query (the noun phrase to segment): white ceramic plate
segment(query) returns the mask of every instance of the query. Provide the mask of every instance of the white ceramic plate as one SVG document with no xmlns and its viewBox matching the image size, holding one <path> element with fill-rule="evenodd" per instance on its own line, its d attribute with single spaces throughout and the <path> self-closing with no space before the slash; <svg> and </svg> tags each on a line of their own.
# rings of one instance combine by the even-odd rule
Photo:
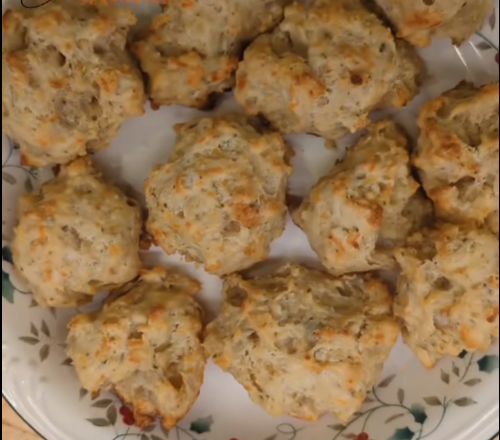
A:
<svg viewBox="0 0 500 440">
<path fill-rule="evenodd" d="M 371 440 L 489 440 L 499 431 L 499 348 L 496 344 L 488 354 L 466 355 L 462 358 L 445 360 L 433 371 L 426 371 L 403 344 L 398 345 L 388 362 L 380 382 L 355 420 L 346 427 L 339 426 L 333 418 L 326 417 L 314 425 L 287 418 L 272 418 L 250 401 L 242 387 L 212 364 L 208 364 L 206 379 L 199 401 L 185 420 L 169 433 L 158 426 L 142 431 L 124 424 L 121 404 L 110 394 L 93 399 L 81 389 L 74 371 L 68 364 L 64 351 L 67 321 L 75 312 L 40 309 L 14 274 L 9 246 L 15 221 L 15 207 L 19 195 L 50 177 L 50 171 L 27 169 L 19 166 L 19 155 L 15 145 L 3 135 L 2 147 L 2 388 L 5 398 L 32 427 L 48 440 L 338 440 L 353 439 L 366 432 Z M 152 165 L 167 160 L 174 140 L 173 124 L 191 119 L 200 112 L 184 108 L 172 107 L 153 112 L 149 109 L 144 117 L 127 122 L 110 148 L 96 158 L 110 177 L 121 183 L 128 182 L 139 194 Z M 430 77 L 421 95 L 411 107 L 393 116 L 416 135 L 415 116 L 421 103 L 453 87 L 464 78 L 480 84 L 498 79 L 498 1 L 496 9 L 480 34 L 474 36 L 460 48 L 453 48 L 448 41 L 437 41 L 422 53 L 428 65 Z M 318 178 L 327 172 L 337 158 L 335 154 L 323 148 L 321 139 L 295 135 L 289 139 L 296 150 L 295 172 L 290 185 L 292 193 L 305 194 Z M 181 265 L 201 281 L 204 288 L 200 300 L 215 314 L 219 304 L 221 283 L 219 279 L 182 262 L 179 257 L 168 257 L 158 250 L 143 255 L 147 261 Z M 304 235 L 290 221 L 285 233 L 272 247 L 272 257 L 284 257 L 299 261 L 316 259 Z M 217 112 L 237 108 L 229 94 Z M 146 18 L 157 10 L 144 4 L 135 7 Z M 8 5 L 19 7 L 19 1 L 3 0 L 3 13 Z"/>
</svg>

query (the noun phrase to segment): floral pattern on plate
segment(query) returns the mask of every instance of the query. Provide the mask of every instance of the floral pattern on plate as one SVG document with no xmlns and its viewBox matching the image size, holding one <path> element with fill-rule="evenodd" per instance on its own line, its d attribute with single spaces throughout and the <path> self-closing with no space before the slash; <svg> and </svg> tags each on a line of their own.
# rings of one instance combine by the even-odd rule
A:
<svg viewBox="0 0 500 440">
<path fill-rule="evenodd" d="M 65 353 L 65 326 L 75 312 L 40 308 L 14 271 L 12 255 L 9 247 L 16 218 L 15 209 L 16 201 L 23 192 L 32 190 L 52 175 L 51 170 L 36 170 L 19 166 L 19 151 L 7 137 L 2 138 L 2 355 L 3 389 L 5 396 L 36 430 L 49 440 L 323 440 L 445 440 L 464 439 L 463 433 L 470 427 L 467 440 L 486 440 L 498 429 L 498 406 L 499 360 L 497 343 L 488 354 L 463 353 L 459 358 L 443 360 L 435 371 L 424 371 L 404 345 L 399 346 L 390 361 L 382 380 L 370 394 L 364 406 L 349 425 L 343 427 L 327 416 L 315 425 L 286 418 L 273 419 L 249 402 L 244 392 L 232 379 L 211 365 L 207 368 L 208 384 L 193 411 L 179 426 L 169 431 L 156 424 L 141 431 L 134 427 L 133 413 L 112 394 L 92 396 L 80 387 Z M 131 152 L 137 142 L 138 132 L 152 133 L 166 125 L 164 117 L 171 117 L 168 123 L 187 119 L 197 113 L 180 109 L 173 110 L 173 115 L 163 110 L 149 114 L 150 126 L 130 126 L 107 153 L 118 165 L 119 171 L 135 181 L 141 181 L 150 164 L 140 166 Z M 477 80 L 476 73 L 498 76 L 498 1 L 497 10 L 489 19 L 484 29 L 457 51 L 467 71 L 463 74 Z M 323 170 L 324 155 L 310 150 L 307 165 Z M 279 243 L 285 255 L 290 249 L 283 244 L 296 244 L 293 237 L 287 236 Z M 436 46 L 432 59 L 437 60 L 443 58 L 442 46 Z M 165 141 L 162 137 L 150 150 L 159 151 Z M 454 65 L 450 73 L 452 83 L 459 79 Z M 454 86 L 443 81 L 440 92 Z M 128 156 L 130 166 L 123 165 Z"/>
</svg>

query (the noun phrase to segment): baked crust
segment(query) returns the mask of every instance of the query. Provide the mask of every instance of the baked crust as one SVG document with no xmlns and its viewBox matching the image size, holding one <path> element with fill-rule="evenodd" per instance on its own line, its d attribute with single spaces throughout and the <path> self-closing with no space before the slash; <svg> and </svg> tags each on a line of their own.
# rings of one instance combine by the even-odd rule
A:
<svg viewBox="0 0 500 440">
<path fill-rule="evenodd" d="M 395 265 L 392 254 L 393 245 L 404 242 L 410 232 L 417 230 L 432 216 L 432 206 L 419 189 L 420 185 L 412 178 L 407 137 L 393 122 L 386 119 L 370 126 L 367 132 L 356 145 L 349 149 L 345 159 L 335 165 L 330 173 L 321 179 L 313 188 L 310 194 L 293 214 L 296 224 L 304 230 L 312 247 L 318 255 L 325 268 L 335 276 L 352 272 L 363 272 L 380 269 L 392 269 Z"/>
<path fill-rule="evenodd" d="M 419 92 L 418 79 L 424 68 L 422 60 L 408 43 L 402 40 L 395 40 L 390 30 L 373 14 L 364 8 L 360 0 L 313 0 L 306 6 L 298 2 L 285 8 L 285 19 L 273 33 L 261 36 L 248 48 L 237 73 L 236 99 L 249 115 L 264 115 L 276 129 L 285 134 L 296 133 L 311 133 L 334 141 L 365 127 L 370 123 L 369 114 L 379 108 L 405 106 Z"/>
<path fill-rule="evenodd" d="M 100 311 L 76 316 L 69 325 L 68 354 L 72 360 L 84 388 L 95 393 L 101 390 L 113 390 L 127 403 L 133 406 L 134 416 L 138 426 L 145 428 L 154 423 L 156 417 L 160 417 L 165 428 L 171 429 L 188 413 L 198 397 L 203 382 L 206 359 L 201 339 L 202 327 L 202 311 L 194 297 L 200 290 L 200 285 L 197 281 L 168 269 L 158 267 L 150 270 L 143 270 L 139 279 L 119 291 L 116 299 L 106 303 Z"/>
<path fill-rule="evenodd" d="M 286 221 L 286 208 L 285 197 L 287 182 L 292 169 L 288 164 L 289 151 L 282 137 L 277 133 L 271 132 L 246 116 L 233 114 L 208 118 L 175 126 L 178 138 L 173 153 L 168 163 L 155 168 L 146 183 L 146 199 L 149 210 L 148 229 L 155 239 L 156 244 L 162 247 L 168 254 L 181 253 L 186 259 L 203 265 L 208 272 L 221 276 L 247 268 L 268 257 L 271 242 L 283 233 Z"/>
<path fill-rule="evenodd" d="M 19 221 L 12 244 L 12 249 L 16 270 L 27 283 L 39 305 L 54 307 L 75 307 L 91 301 L 96 294 L 124 284 L 137 276 L 140 268 L 139 243 L 142 226 L 142 214 L 138 203 L 128 198 L 118 189 L 104 182 L 100 173 L 93 165 L 87 156 L 62 167 L 58 176 L 44 185 L 36 192 L 20 197 Z"/>
<path fill-rule="evenodd" d="M 130 10 L 117 7 L 106 8 L 83 5 L 78 1 L 54 0 L 39 9 L 8 10 L 3 17 L 2 74 L 2 131 L 20 144 L 23 164 L 34 167 L 41 167 L 51 164 L 63 164 L 108 146 L 121 124 L 129 117 L 142 115 L 144 111 L 145 95 L 141 76 L 125 48 L 128 31 L 136 22 L 136 18 Z"/>
<path fill-rule="evenodd" d="M 419 122 L 421 134 L 417 150 L 413 158 L 413 163 L 419 170 L 423 185 L 428 195 L 435 203 L 437 214 L 447 221 L 461 223 L 471 222 L 480 226 L 486 224 L 498 237 L 499 207 L 499 83 L 479 88 L 463 83 L 443 96 L 425 104 L 420 113 Z"/>
<path fill-rule="evenodd" d="M 499 240 L 487 230 L 463 225 L 441 224 L 434 229 L 420 231 L 410 237 L 406 245 L 396 250 L 395 256 L 403 272 L 399 280 L 395 304 L 395 314 L 400 320 L 405 341 L 427 368 L 431 368 L 444 356 L 458 356 L 463 350 L 472 351 L 487 351 L 495 339 L 499 337 Z"/>
<path fill-rule="evenodd" d="M 148 91 L 153 107 L 157 108 L 162 105 L 181 105 L 203 109 L 211 108 L 215 96 L 233 88 L 234 84 L 234 74 L 244 47 L 260 34 L 270 30 L 280 22 L 283 16 L 283 8 L 290 0 L 219 0 L 178 0 L 164 5 L 162 14 L 155 18 L 149 28 L 134 46 L 134 51 L 141 63 L 142 69 L 147 75 L 149 79 Z"/>
<path fill-rule="evenodd" d="M 487 16 L 494 9 L 494 0 L 439 0 L 419 1 L 397 0 L 375 0 L 397 29 L 399 37 L 406 39 L 416 46 L 421 47 L 429 46 L 433 36 L 451 38 L 454 44 L 459 45 L 481 28 Z"/>
<path fill-rule="evenodd" d="M 392 298 L 386 286 L 372 275 L 352 275 L 335 278 L 328 274 L 296 265 L 286 265 L 268 277 L 244 279 L 238 274 L 229 275 L 224 284 L 224 302 L 221 314 L 208 328 L 205 346 L 217 365 L 234 376 L 247 390 L 252 400 L 274 416 L 287 415 L 314 422 L 327 413 L 333 413 L 343 423 L 348 423 L 359 409 L 382 371 L 383 366 L 399 336 L 399 328 L 392 315 Z"/>
</svg>

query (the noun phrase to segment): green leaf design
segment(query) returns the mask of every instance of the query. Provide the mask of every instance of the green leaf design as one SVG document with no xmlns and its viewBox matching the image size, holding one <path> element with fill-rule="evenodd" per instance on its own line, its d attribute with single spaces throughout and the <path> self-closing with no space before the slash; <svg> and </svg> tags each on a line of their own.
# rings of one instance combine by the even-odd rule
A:
<svg viewBox="0 0 500 440">
<path fill-rule="evenodd" d="M 465 359 L 469 353 L 467 353 L 469 352 L 465 350 L 461 352 L 458 357 L 461 359 Z"/>
<path fill-rule="evenodd" d="M 278 435 L 276 434 L 275 434 L 271 436 L 266 438 L 265 440 L 276 440 Z"/>
<path fill-rule="evenodd" d="M 397 414 L 390 417 L 386 420 L 385 424 L 388 424 L 405 416 L 405 414 Z"/>
<path fill-rule="evenodd" d="M 156 425 L 152 424 L 154 425 L 151 425 L 143 429 L 143 432 L 147 433 L 151 433 L 156 430 Z"/>
<path fill-rule="evenodd" d="M 36 345 L 40 343 L 40 340 L 34 337 L 20 337 L 19 339 L 23 342 L 24 342 L 30 345 Z"/>
<path fill-rule="evenodd" d="M 33 298 L 31 301 L 29 308 L 30 306 L 30 308 L 34 308 L 39 306 L 38 302 Z"/>
<path fill-rule="evenodd" d="M 441 379 L 444 383 L 449 384 L 450 384 L 450 375 L 443 370 L 441 370 Z"/>
<path fill-rule="evenodd" d="M 152 434 L 151 439 L 152 440 L 165 440 L 160 437 L 154 434 Z"/>
<path fill-rule="evenodd" d="M 481 51 L 487 51 L 492 49 L 492 46 L 488 43 L 484 41 L 482 41 L 476 44 L 475 43 L 476 48 L 480 50 Z"/>
<path fill-rule="evenodd" d="M 453 370 L 452 368 L 453 373 L 455 376 L 460 377 L 460 369 L 455 363 L 454 361 L 453 366 Z"/>
<path fill-rule="evenodd" d="M 499 356 L 493 355 L 486 355 L 477 362 L 480 370 L 482 372 L 488 373 L 490 374 L 494 372 L 500 368 L 500 361 Z"/>
<path fill-rule="evenodd" d="M 398 400 L 401 405 L 404 404 L 405 398 L 405 391 L 403 389 L 399 389 L 398 392 Z"/>
<path fill-rule="evenodd" d="M 118 417 L 116 406 L 114 404 L 108 408 L 107 413 L 107 418 L 111 425 L 116 425 Z"/>
<path fill-rule="evenodd" d="M 142 440 L 149 440 L 149 436 L 147 436 L 147 435 L 143 433 L 140 438 Z"/>
<path fill-rule="evenodd" d="M 61 364 L 63 366 L 71 367 L 73 366 L 73 362 L 72 359 L 68 358 L 64 360 Z"/>
<path fill-rule="evenodd" d="M 13 304 L 14 304 L 14 297 L 15 289 L 11 283 L 9 275 L 2 270 L 2 296 L 8 303 Z"/>
<path fill-rule="evenodd" d="M 496 10 L 494 10 L 491 15 L 489 19 L 489 23 L 491 30 L 495 30 L 496 24 Z"/>
<path fill-rule="evenodd" d="M 415 432 L 411 431 L 409 428 L 397 429 L 393 436 L 388 439 L 389 440 L 411 440 L 415 437 Z"/>
<path fill-rule="evenodd" d="M 329 428 L 335 431 L 340 431 L 344 429 L 345 427 L 346 426 L 341 424 L 338 424 L 334 425 L 328 425 L 328 429 Z"/>
<path fill-rule="evenodd" d="M 113 402 L 111 399 L 102 399 L 104 400 L 99 400 L 92 404 L 92 407 L 99 408 L 107 408 L 114 403 Z"/>
<path fill-rule="evenodd" d="M 28 194 L 29 193 L 33 192 L 34 189 L 32 181 L 31 180 L 29 176 L 25 181 L 25 190 Z"/>
<path fill-rule="evenodd" d="M 482 379 L 471 379 L 463 383 L 467 386 L 472 387 L 477 385 L 481 383 L 482 383 Z"/>
<path fill-rule="evenodd" d="M 45 336 L 50 337 L 51 335 L 50 330 L 46 322 L 44 320 L 42 321 L 41 330 L 42 332 Z"/>
<path fill-rule="evenodd" d="M 477 402 L 470 398 L 464 397 L 465 398 L 461 398 L 454 401 L 454 404 L 460 407 L 466 407 L 474 405 L 478 404 L 477 403 Z"/>
<path fill-rule="evenodd" d="M 426 413 L 426 411 L 423 405 L 419 404 L 415 404 L 410 408 L 411 414 L 412 414 L 414 418 L 416 423 L 422 425 L 427 421 L 428 417 Z"/>
<path fill-rule="evenodd" d="M 205 418 L 201 418 L 193 422 L 190 427 L 190 430 L 198 434 L 201 434 L 210 432 L 212 424 L 214 423 L 214 420 L 212 416 L 210 416 Z"/>
<path fill-rule="evenodd" d="M 12 185 L 13 185 L 17 184 L 17 180 L 9 173 L 5 171 L 2 171 L 2 180 Z"/>
<path fill-rule="evenodd" d="M 87 421 L 96 427 L 107 427 L 111 426 L 110 422 L 108 420 L 101 418 L 93 418 L 91 419 L 87 419 Z"/>
<path fill-rule="evenodd" d="M 393 382 L 396 377 L 396 375 L 391 375 L 382 381 L 378 386 L 378 388 L 386 388 Z"/>
<path fill-rule="evenodd" d="M 30 331 L 32 335 L 38 338 L 39 336 L 39 332 L 35 325 L 32 322 L 31 325 Z"/>
<path fill-rule="evenodd" d="M 2 250 L 2 259 L 7 262 L 11 264 L 13 264 L 13 258 L 11 249 L 8 247 L 3 247 Z"/>
<path fill-rule="evenodd" d="M 79 392 L 79 394 L 80 400 L 84 399 L 88 394 L 89 392 L 85 389 L 81 388 Z"/>
<path fill-rule="evenodd" d="M 358 434 L 350 433 L 346 433 L 348 434 L 343 434 L 342 437 L 346 439 L 350 440 L 358 438 Z"/>
<path fill-rule="evenodd" d="M 50 354 L 50 346 L 47 344 L 45 344 L 40 350 L 40 354 L 39 352 L 41 362 L 43 362 L 49 358 Z"/>
<path fill-rule="evenodd" d="M 441 400 L 437 397 L 436 396 L 432 396 L 430 397 L 425 397 L 423 400 L 430 406 L 442 406 L 443 404 Z"/>
<path fill-rule="evenodd" d="M 165 426 L 160 426 L 161 430 L 167 439 L 168 438 L 169 438 L 170 431 L 168 431 L 170 430 L 164 427 Z"/>
</svg>

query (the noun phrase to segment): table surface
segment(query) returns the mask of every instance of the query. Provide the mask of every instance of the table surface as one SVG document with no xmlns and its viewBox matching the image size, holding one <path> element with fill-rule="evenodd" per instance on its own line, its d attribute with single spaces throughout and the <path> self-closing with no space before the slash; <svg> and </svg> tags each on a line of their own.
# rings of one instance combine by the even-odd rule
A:
<svg viewBox="0 0 500 440">
<path fill-rule="evenodd" d="M 6 402 L 2 399 L 2 440 L 40 440 L 40 438 L 31 431 L 26 425 L 12 410 Z M 498 437 L 496 440 L 500 440 Z"/>
</svg>

